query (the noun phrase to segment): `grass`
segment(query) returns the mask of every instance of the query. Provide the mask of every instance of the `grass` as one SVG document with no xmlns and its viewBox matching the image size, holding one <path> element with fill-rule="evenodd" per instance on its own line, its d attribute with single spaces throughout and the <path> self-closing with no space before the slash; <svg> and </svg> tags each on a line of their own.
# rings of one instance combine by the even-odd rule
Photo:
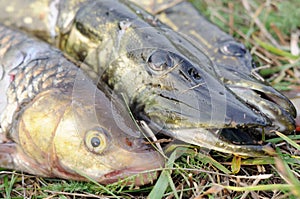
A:
<svg viewBox="0 0 300 199">
<path fill-rule="evenodd" d="M 66 180 L 42 178 L 8 171 L 4 170 L 0 171 L 0 197 L 7 198 L 116 198 L 144 198 L 148 196 L 152 198 L 260 198 L 300 198 L 300 170 L 299 135 L 285 136 L 278 132 L 278 137 L 268 140 L 276 145 L 276 151 L 274 156 L 266 158 L 251 158 L 245 159 L 212 151 L 208 153 L 197 147 L 184 148 L 185 152 L 177 158 L 177 153 L 181 153 L 182 146 L 173 151 L 168 160 L 167 166 L 163 169 L 159 178 L 154 184 L 141 187 L 125 187 L 121 182 L 105 186 L 100 185 L 95 182 L 79 182 Z M 293 40 L 291 35 L 300 27 L 299 12 L 300 4 L 298 0 L 287 1 L 283 0 L 264 1 L 256 0 L 231 1 L 225 0 L 192 0 L 195 6 L 214 23 L 246 45 L 251 52 L 257 64 L 261 68 L 260 73 L 268 82 L 278 89 L 286 91 L 300 89 L 300 56 L 295 53 L 296 49 L 291 50 L 289 44 Z M 299 41 L 294 40 L 299 46 Z M 233 18 L 233 23 L 229 21 Z"/>
</svg>

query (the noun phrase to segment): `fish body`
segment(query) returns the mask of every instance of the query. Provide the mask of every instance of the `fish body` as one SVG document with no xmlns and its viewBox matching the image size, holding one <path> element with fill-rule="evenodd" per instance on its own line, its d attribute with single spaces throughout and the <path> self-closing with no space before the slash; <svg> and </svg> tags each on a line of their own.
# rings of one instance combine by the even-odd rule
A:
<svg viewBox="0 0 300 199">
<path fill-rule="evenodd" d="M 66 59 L 60 51 L 43 42 L 16 31 L 0 25 L 0 63 L 2 71 L 0 84 L 1 92 L 1 109 L 0 158 L 0 167 L 9 168 L 47 177 L 55 177 L 78 180 L 86 180 L 90 178 L 105 184 L 114 182 L 124 178 L 142 173 L 128 182 L 139 185 L 148 183 L 157 177 L 156 171 L 145 172 L 162 167 L 164 160 L 158 152 L 149 145 L 145 145 L 143 137 L 123 105 L 100 91 L 90 79 L 75 65 Z"/>
<path fill-rule="evenodd" d="M 129 106 L 136 119 L 146 121 L 150 128 L 156 133 L 162 133 L 186 142 L 225 152 L 249 156 L 262 156 L 264 146 L 250 145 L 237 145 L 230 143 L 230 139 L 220 140 L 219 133 L 224 130 L 233 129 L 234 133 L 243 135 L 243 131 L 259 134 L 265 129 L 269 132 L 280 129 L 290 133 L 294 128 L 294 109 L 288 100 L 280 95 L 281 103 L 277 104 L 269 100 L 263 100 L 262 106 L 252 106 L 258 96 L 252 89 L 246 89 L 250 94 L 243 98 L 236 95 L 249 85 L 257 85 L 257 80 L 253 83 L 251 78 L 241 87 L 234 89 L 234 78 L 241 80 L 241 76 L 230 76 L 229 70 L 216 67 L 213 60 L 196 45 L 175 31 L 155 20 L 155 17 L 149 14 L 142 9 L 126 1 L 110 1 L 106 0 L 98 1 L 81 0 L 75 1 L 53 0 L 36 1 L 32 0 L 27 2 L 28 9 L 18 9 L 24 2 L 17 0 L 6 2 L 2 8 L 4 13 L 0 18 L 3 23 L 20 28 L 38 36 L 57 46 L 75 59 L 85 63 L 89 68 L 97 74 L 95 80 L 99 82 L 99 86 L 124 99 Z M 8 10 L 25 10 L 13 16 Z M 282 110 L 282 121 L 273 115 Z M 227 77 L 222 79 L 220 71 Z M 271 93 L 276 91 L 270 89 Z M 271 86 L 264 86 L 265 89 Z"/>
</svg>

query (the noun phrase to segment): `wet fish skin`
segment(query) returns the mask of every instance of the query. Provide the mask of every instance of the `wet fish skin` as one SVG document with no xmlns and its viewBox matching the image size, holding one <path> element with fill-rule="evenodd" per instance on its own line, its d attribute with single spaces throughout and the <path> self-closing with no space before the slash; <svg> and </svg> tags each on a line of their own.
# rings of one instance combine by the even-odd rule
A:
<svg viewBox="0 0 300 199">
<path fill-rule="evenodd" d="M 113 99 L 109 99 L 104 93 L 99 91 L 92 81 L 76 66 L 65 58 L 61 52 L 42 42 L 0 25 L 0 63 L 2 70 L 2 77 L 0 82 L 1 94 L 1 99 L 7 98 L 6 102 L 2 104 L 1 118 L 0 149 L 0 167 L 18 170 L 46 177 L 56 177 L 77 180 L 85 180 L 89 177 L 101 183 L 108 184 L 123 178 L 145 172 L 128 182 L 139 185 L 149 183 L 157 177 L 157 171 L 146 171 L 163 167 L 164 160 L 158 152 L 148 145 L 145 145 L 141 135 L 122 104 Z"/>
<path fill-rule="evenodd" d="M 220 80 L 239 97 L 248 104 L 257 109 L 262 113 L 266 114 L 272 121 L 272 128 L 287 134 L 292 133 L 295 128 L 295 124 L 294 119 L 296 115 L 296 110 L 288 98 L 268 84 L 267 82 L 253 73 L 255 66 L 251 55 L 244 45 L 234 40 L 234 38 L 221 30 L 215 25 L 210 22 L 204 17 L 193 7 L 191 3 L 185 1 L 175 4 L 171 1 L 166 0 L 162 1 L 153 0 L 147 1 L 142 1 L 130 0 L 156 16 L 163 24 L 156 19 L 153 23 L 157 26 L 164 26 L 166 24 L 186 37 L 206 53 L 209 58 L 213 61 L 216 73 Z M 143 12 L 142 16 L 146 19 L 149 19 L 148 14 Z M 269 130 L 265 131 L 268 135 Z"/>
<path fill-rule="evenodd" d="M 39 22 L 44 23 L 45 36 L 54 36 L 55 44 L 75 58 L 88 64 L 100 77 L 100 85 L 106 84 L 117 95 L 123 95 L 137 119 L 146 120 L 151 128 L 186 142 L 202 146 L 204 145 L 214 149 L 223 151 L 223 147 L 215 147 L 216 142 L 223 142 L 218 137 L 219 128 L 249 128 L 258 129 L 272 125 L 270 120 L 262 113 L 257 110 L 247 106 L 242 100 L 231 92 L 217 77 L 211 61 L 205 54 L 175 32 L 169 29 L 157 29 L 140 17 L 139 13 L 130 7 L 127 1 L 61 1 L 45 1 L 44 6 L 55 8 L 47 13 L 59 13 L 54 18 L 57 26 L 49 25 L 52 20 L 40 20 L 40 13 L 31 12 L 15 17 L 8 14 L 1 19 L 7 24 L 14 25 L 31 32 Z M 229 144 L 228 152 L 252 156 L 256 153 L 259 157 L 263 153 L 261 145 L 257 151 L 251 154 L 246 150 L 240 150 Z M 171 63 L 169 70 L 159 71 L 153 70 L 153 66 L 160 65 L 167 65 Z M 29 24 L 24 23 L 18 24 L 26 16 L 35 19 Z M 161 57 L 168 57 L 169 63 L 160 62 Z M 12 7 L 17 5 L 17 0 L 8 2 Z M 30 6 L 34 5 L 36 1 L 31 1 Z M 184 44 L 178 45 L 182 40 Z M 49 37 L 48 41 L 54 38 Z M 211 140 L 204 140 L 211 137 Z"/>
</svg>

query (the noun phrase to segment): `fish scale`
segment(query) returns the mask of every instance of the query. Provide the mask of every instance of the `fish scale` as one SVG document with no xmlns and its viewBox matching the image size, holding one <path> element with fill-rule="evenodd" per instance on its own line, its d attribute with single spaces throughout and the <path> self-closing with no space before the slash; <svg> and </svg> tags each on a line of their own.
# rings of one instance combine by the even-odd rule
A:
<svg viewBox="0 0 300 199">
<path fill-rule="evenodd" d="M 62 90 L 65 88 L 71 88 L 69 84 L 73 84 L 76 76 L 77 70 L 71 63 L 64 59 L 66 61 L 61 61 L 63 56 L 61 52 L 54 50 L 48 52 L 46 56 L 43 55 L 32 60 L 26 61 L 31 54 L 27 55 L 18 48 L 10 48 L 10 46 L 30 46 L 33 40 L 24 40 L 23 35 L 15 33 L 11 30 L 1 26 L 0 29 L 0 35 L 1 49 L 6 49 L 1 52 L 0 62 L 6 64 L 2 65 L 5 75 L 8 76 L 5 81 L 9 81 L 9 86 L 6 91 L 7 95 L 7 107 L 1 115 L 1 130 L 4 132 L 8 132 L 19 110 L 29 102 L 41 92 L 50 88 L 58 88 Z M 10 54 L 23 54 L 23 59 L 16 66 Z M 48 57 L 52 57 L 52 59 L 48 59 Z"/>
</svg>

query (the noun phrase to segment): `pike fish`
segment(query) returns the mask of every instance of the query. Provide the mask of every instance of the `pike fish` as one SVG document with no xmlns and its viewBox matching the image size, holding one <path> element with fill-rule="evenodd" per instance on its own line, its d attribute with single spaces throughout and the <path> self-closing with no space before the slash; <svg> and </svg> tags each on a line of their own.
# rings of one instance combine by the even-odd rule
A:
<svg viewBox="0 0 300 199">
<path fill-rule="evenodd" d="M 164 23 L 174 30 L 181 33 L 182 35 L 200 48 L 214 63 L 216 74 L 223 83 L 240 98 L 252 107 L 254 107 L 266 115 L 271 121 L 273 130 L 281 131 L 287 134 L 292 133 L 295 125 L 294 120 L 296 116 L 296 110 L 288 98 L 268 84 L 263 78 L 258 75 L 255 71 L 256 66 L 249 51 L 243 44 L 236 41 L 233 37 L 226 33 L 203 17 L 190 2 L 185 1 L 155 0 L 144 1 L 132 0 L 131 1 L 142 7 L 157 17 L 161 21 L 153 21 L 152 23 L 160 27 L 165 27 Z M 226 130 L 225 136 L 233 135 L 240 140 L 245 136 L 234 135 Z M 272 131 L 266 131 L 266 133 L 272 135 Z M 234 139 L 232 136 L 230 139 Z"/>
<path fill-rule="evenodd" d="M 75 65 L 64 57 L 62 52 L 39 40 L 29 37 L 25 34 L 0 25 L 0 86 L 1 90 L 0 101 L 1 116 L 0 123 L 0 167 L 23 171 L 31 174 L 48 177 L 55 177 L 78 180 L 86 180 L 90 178 L 104 184 L 110 183 L 132 176 L 128 182 L 138 185 L 146 184 L 154 180 L 157 176 L 157 172 L 152 170 L 161 168 L 165 162 L 162 156 L 150 145 L 145 144 L 142 134 L 134 123 L 123 104 L 101 92 L 90 79 Z"/>
<path fill-rule="evenodd" d="M 38 36 L 60 48 L 74 59 L 85 63 L 88 67 L 83 66 L 82 70 L 91 70 L 98 75 L 92 78 L 98 81 L 101 88 L 124 99 L 129 106 L 136 119 L 145 121 L 155 133 L 161 133 L 189 143 L 224 152 L 248 156 L 264 156 L 265 145 L 249 145 L 233 144 L 230 139 L 220 139 L 219 132 L 233 130 L 235 135 L 247 132 L 260 135 L 266 128 L 266 134 L 278 129 L 289 133 L 294 130 L 294 108 L 288 100 L 280 95 L 281 103 L 276 103 L 271 100 L 263 100 L 263 102 L 271 104 L 253 106 L 254 98 L 261 95 L 246 86 L 256 85 L 257 81 L 250 78 L 241 86 L 236 89 L 229 87 L 237 82 L 232 80 L 244 74 L 230 76 L 227 69 L 225 79 L 230 81 L 223 81 L 219 71 L 214 62 L 203 50 L 182 35 L 157 21 L 154 17 L 135 5 L 127 1 L 89 0 L 44 0 L 40 1 L 32 0 L 13 0 L 2 2 L 0 20 L 5 24 L 19 28 Z M 236 96 L 245 88 L 249 91 L 247 97 Z M 280 112 L 276 110 L 284 110 L 281 115 L 283 119 L 274 118 L 274 114 Z M 275 98 L 272 92 L 278 92 L 267 86 L 263 87 L 271 90 L 267 95 Z"/>
</svg>

